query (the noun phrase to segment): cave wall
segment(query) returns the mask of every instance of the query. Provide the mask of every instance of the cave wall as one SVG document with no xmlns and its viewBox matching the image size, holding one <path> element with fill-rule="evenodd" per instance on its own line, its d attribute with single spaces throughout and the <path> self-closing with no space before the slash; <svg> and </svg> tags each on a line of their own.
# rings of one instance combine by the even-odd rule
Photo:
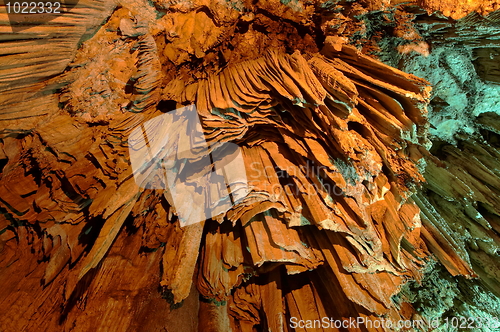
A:
<svg viewBox="0 0 500 332">
<path fill-rule="evenodd" d="M 286 320 L 295 315 L 314 320 L 324 316 L 431 320 L 456 315 L 494 317 L 498 314 L 498 188 L 498 80 L 496 64 L 497 13 L 483 16 L 498 8 L 496 2 L 473 3 L 423 2 L 407 6 L 397 5 L 402 1 L 318 2 L 307 1 L 213 2 L 122 1 L 117 3 L 81 0 L 70 16 L 62 16 L 46 25 L 2 34 L 1 101 L 1 227 L 2 273 L 1 303 L 6 309 L 0 320 L 2 330 L 166 331 L 289 330 Z M 244 144 L 246 163 L 258 162 L 299 170 L 308 160 L 334 171 L 321 176 L 342 188 L 343 195 L 332 198 L 326 190 L 315 195 L 287 195 L 295 200 L 276 199 L 260 178 L 259 191 L 238 210 L 188 229 L 180 227 L 166 194 L 138 189 L 128 163 L 127 136 L 135 126 L 175 107 L 196 102 L 208 135 Z M 291 181 L 319 186 L 317 180 L 292 174 Z M 224 96 L 239 100 L 236 109 Z M 8 19 L 4 13 L 2 25 L 7 31 Z"/>
</svg>

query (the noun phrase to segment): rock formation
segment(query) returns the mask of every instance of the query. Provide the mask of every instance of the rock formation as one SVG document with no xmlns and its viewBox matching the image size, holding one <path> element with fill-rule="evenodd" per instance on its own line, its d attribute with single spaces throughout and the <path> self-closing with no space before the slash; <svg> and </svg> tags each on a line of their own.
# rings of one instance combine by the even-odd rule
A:
<svg viewBox="0 0 500 332">
<path fill-rule="evenodd" d="M 492 85 L 500 82 L 496 57 L 498 26 L 497 1 L 474 2 L 420 1 L 403 4 L 398 1 L 191 1 L 81 0 L 66 13 L 43 24 L 25 23 L 19 31 L 10 28 L 8 14 L 1 14 L 0 105 L 0 257 L 1 304 L 0 331 L 292 331 L 291 318 L 312 322 L 327 317 L 338 320 L 360 317 L 370 321 L 429 320 L 445 314 L 425 301 L 425 287 L 434 276 L 456 287 L 455 299 L 466 298 L 467 287 L 498 300 L 500 226 L 498 137 L 500 126 L 497 110 L 479 106 Z M 128 141 L 134 129 L 169 111 L 191 105 L 197 108 L 206 142 L 216 151 L 218 143 L 234 143 L 241 149 L 250 192 L 227 211 L 201 222 L 182 227 L 169 189 L 148 189 L 135 182 Z M 458 76 L 444 47 L 466 57 L 464 68 L 474 71 L 473 77 Z M 459 110 L 460 102 L 451 99 L 462 94 L 475 97 Z M 347 327 L 347 331 L 381 331 L 380 326 Z M 481 313 L 494 312 L 469 299 L 468 305 Z M 444 72 L 425 71 L 437 63 Z M 319 331 L 323 328 L 305 327 L 297 331 Z M 179 170 L 185 161 L 193 156 L 177 159 Z M 453 85 L 444 79 L 454 77 Z"/>
</svg>

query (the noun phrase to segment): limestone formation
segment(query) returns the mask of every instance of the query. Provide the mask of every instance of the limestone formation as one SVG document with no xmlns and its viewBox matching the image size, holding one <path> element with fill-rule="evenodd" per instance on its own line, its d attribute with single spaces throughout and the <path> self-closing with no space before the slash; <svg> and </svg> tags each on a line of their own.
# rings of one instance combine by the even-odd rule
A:
<svg viewBox="0 0 500 332">
<path fill-rule="evenodd" d="M 7 14 L 0 14 L 0 265 L 1 331 L 292 331 L 291 317 L 314 321 L 327 317 L 338 320 L 360 317 L 369 320 L 429 320 L 405 286 L 425 280 L 428 267 L 438 261 L 451 277 L 478 278 L 485 291 L 499 296 L 500 194 L 498 140 L 500 121 L 494 111 L 474 115 L 477 132 L 469 137 L 458 130 L 451 142 L 440 141 L 432 130 L 438 113 L 439 99 L 428 81 L 379 61 L 394 51 L 398 60 L 417 52 L 428 57 L 441 32 L 457 43 L 474 45 L 492 34 L 472 37 L 473 32 L 454 21 L 472 11 L 465 22 L 499 8 L 495 1 L 451 5 L 446 1 L 420 1 L 400 5 L 400 1 L 203 1 L 81 0 L 66 13 L 43 24 L 27 24 L 19 31 L 11 32 Z M 132 131 L 150 120 L 175 109 L 195 105 L 207 144 L 216 151 L 217 144 L 231 142 L 241 149 L 250 192 L 228 210 L 199 223 L 181 227 L 170 189 L 149 189 L 135 182 L 128 141 Z M 476 48 L 478 75 L 487 84 L 499 83 L 498 68 L 486 52 L 498 45 L 493 42 Z M 342 331 L 336 328 L 296 328 L 297 331 Z M 438 30 L 425 35 L 420 28 L 424 23 Z M 179 170 L 187 159 L 199 158 L 195 154 L 177 159 Z M 449 18 L 428 15 L 437 10 Z M 369 325 L 360 330 L 381 331 Z"/>
</svg>

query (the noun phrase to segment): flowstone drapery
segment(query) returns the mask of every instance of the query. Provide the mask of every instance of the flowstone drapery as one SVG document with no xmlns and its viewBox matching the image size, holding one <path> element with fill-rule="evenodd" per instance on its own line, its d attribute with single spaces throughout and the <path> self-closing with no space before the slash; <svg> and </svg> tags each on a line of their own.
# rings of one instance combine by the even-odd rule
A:
<svg viewBox="0 0 500 332">
<path fill-rule="evenodd" d="M 468 278 L 479 277 L 491 292 L 498 292 L 498 185 L 496 140 L 471 145 L 467 138 L 437 151 L 426 109 L 433 96 L 428 81 L 385 64 L 374 56 L 399 38 L 399 54 L 433 52 L 416 24 L 425 11 L 377 2 L 208 2 L 124 1 L 114 5 L 91 0 L 78 2 L 71 12 L 42 25 L 3 36 L 1 82 L 0 128 L 0 283 L 0 303 L 5 310 L 0 319 L 0 330 L 11 331 L 163 331 L 291 331 L 291 318 L 312 321 L 328 317 L 339 321 L 359 316 L 367 320 L 427 320 L 409 286 L 426 280 L 425 272 L 437 261 L 444 267 L 441 273 Z M 160 115 L 194 104 L 208 147 L 232 143 L 240 149 L 248 186 L 245 194 L 206 220 L 183 226 L 176 215 L 189 209 L 188 195 L 157 183 L 137 183 L 132 170 L 129 140 L 134 131 Z M 495 114 L 480 115 L 488 137 L 499 133 Z M 454 224 L 468 229 L 477 245 L 466 247 L 462 238 L 455 235 Z M 380 25 L 369 25 L 382 12 Z M 191 186 L 182 175 L 175 180 Z M 193 157 L 179 156 L 178 163 Z M 367 331 L 381 330 L 366 324 Z"/>
</svg>

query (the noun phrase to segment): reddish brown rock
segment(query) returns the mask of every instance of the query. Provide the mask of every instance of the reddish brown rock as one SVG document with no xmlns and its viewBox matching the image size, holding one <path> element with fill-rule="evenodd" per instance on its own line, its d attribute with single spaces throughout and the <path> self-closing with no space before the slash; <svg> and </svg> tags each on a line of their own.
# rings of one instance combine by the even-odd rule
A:
<svg viewBox="0 0 500 332">
<path fill-rule="evenodd" d="M 411 319 L 416 314 L 410 304 L 397 305 L 392 298 L 408 280 L 422 280 L 423 268 L 433 253 L 453 275 L 481 276 L 494 291 L 497 266 L 487 244 L 477 244 L 483 250 L 469 256 L 449 234 L 440 218 L 453 219 L 445 199 L 460 199 L 474 183 L 472 202 L 483 202 L 487 222 L 497 223 L 496 199 L 497 175 L 487 168 L 497 150 L 475 146 L 477 159 L 468 165 L 463 154 L 452 147 L 442 163 L 428 153 L 426 105 L 431 91 L 427 81 L 387 66 L 348 45 L 349 29 L 364 29 L 351 17 L 389 4 L 375 3 L 346 5 L 346 15 L 311 1 L 283 3 L 276 1 L 223 5 L 218 2 L 123 1 L 115 9 L 98 1 L 80 1 L 73 11 L 45 26 L 34 26 L 3 44 L 0 120 L 4 129 L 0 131 L 0 258 L 1 304 L 0 331 L 230 331 L 288 331 L 291 317 L 307 319 L 363 317 L 370 319 Z M 142 189 L 134 181 L 127 140 L 133 129 L 170 109 L 195 104 L 208 142 L 233 142 L 240 145 L 251 189 L 247 197 L 227 211 L 203 222 L 181 227 L 167 190 Z M 425 180 L 417 165 L 425 155 L 428 161 L 426 188 L 436 194 L 412 196 Z M 480 236 L 495 238 L 496 225 L 486 230 L 473 223 L 469 226 Z M 408 27 L 400 35 L 418 39 Z M 328 29 L 333 21 L 344 34 Z M 436 210 L 431 199 L 441 202 Z M 475 212 L 467 206 L 464 214 Z M 485 182 L 494 187 L 487 192 Z"/>
</svg>

